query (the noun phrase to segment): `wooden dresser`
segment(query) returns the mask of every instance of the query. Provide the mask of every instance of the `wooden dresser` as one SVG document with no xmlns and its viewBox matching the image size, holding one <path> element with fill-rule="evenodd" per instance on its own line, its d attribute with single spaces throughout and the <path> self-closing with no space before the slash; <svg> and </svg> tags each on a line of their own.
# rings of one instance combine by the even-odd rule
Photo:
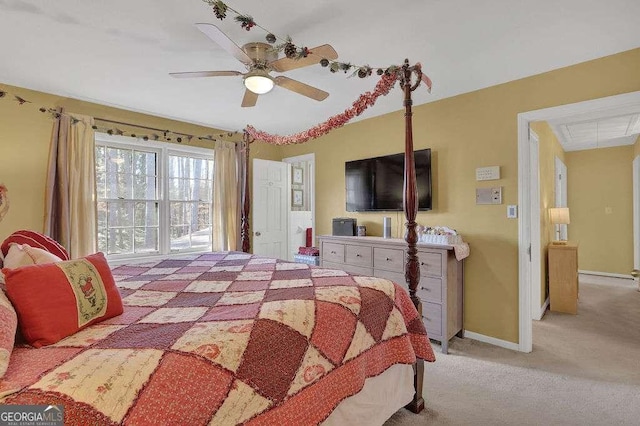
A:
<svg viewBox="0 0 640 426">
<path fill-rule="evenodd" d="M 463 338 L 463 261 L 457 261 L 452 246 L 440 245 L 417 244 L 421 276 L 417 293 L 422 302 L 423 320 L 430 338 L 441 342 L 443 354 L 448 352 L 448 341 L 456 334 Z M 333 268 L 356 274 L 374 276 L 391 280 L 399 284 L 408 291 L 404 273 L 407 244 L 404 240 L 378 237 L 319 236 L 320 254 L 320 267 Z"/>
<path fill-rule="evenodd" d="M 577 243 L 571 242 L 564 244 L 555 244 L 551 243 L 547 246 L 548 250 L 549 291 L 550 305 L 550 310 L 553 311 L 575 314 L 577 313 L 578 291 L 578 264 Z"/>
</svg>

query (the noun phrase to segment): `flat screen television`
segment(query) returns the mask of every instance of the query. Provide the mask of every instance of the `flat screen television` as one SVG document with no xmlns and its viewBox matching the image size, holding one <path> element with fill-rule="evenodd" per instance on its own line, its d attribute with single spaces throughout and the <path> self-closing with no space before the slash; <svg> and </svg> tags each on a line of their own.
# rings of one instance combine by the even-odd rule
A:
<svg viewBox="0 0 640 426">
<path fill-rule="evenodd" d="M 404 153 L 390 155 L 346 162 L 345 167 L 346 193 L 346 210 L 350 212 L 381 211 L 403 211 Z M 431 153 L 430 148 L 414 151 L 419 210 L 431 210 L 432 204 Z"/>
</svg>

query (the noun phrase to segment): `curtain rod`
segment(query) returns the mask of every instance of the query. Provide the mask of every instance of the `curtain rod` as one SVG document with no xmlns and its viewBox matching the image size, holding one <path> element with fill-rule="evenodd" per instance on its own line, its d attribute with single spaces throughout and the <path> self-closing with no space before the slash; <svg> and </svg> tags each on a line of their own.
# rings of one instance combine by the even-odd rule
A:
<svg viewBox="0 0 640 426">
<path fill-rule="evenodd" d="M 118 121 L 97 117 L 94 117 L 94 120 L 109 123 L 140 128 L 142 129 L 156 131 L 162 133 L 171 133 L 176 135 L 185 136 L 191 138 L 195 137 L 201 140 L 217 141 L 218 139 L 214 138 L 210 136 L 197 136 L 190 134 L 163 129 L 145 126 L 137 124 Z M 235 132 L 227 132 L 227 136 L 232 136 Z M 228 141 L 238 144 L 243 142 L 233 141 Z M 218 135 L 220 138 L 225 134 L 223 133 Z"/>
</svg>

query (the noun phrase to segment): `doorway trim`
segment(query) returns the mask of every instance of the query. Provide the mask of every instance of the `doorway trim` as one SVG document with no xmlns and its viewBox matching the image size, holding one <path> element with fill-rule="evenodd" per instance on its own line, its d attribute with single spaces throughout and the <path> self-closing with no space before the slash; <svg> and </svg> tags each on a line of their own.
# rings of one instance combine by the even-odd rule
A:
<svg viewBox="0 0 640 426">
<path fill-rule="evenodd" d="M 539 137 L 533 130 L 529 129 L 529 133 L 530 173 L 529 172 L 531 186 L 530 190 L 531 208 L 530 212 L 531 218 L 531 235 L 540 235 L 541 231 L 540 188 L 540 184 L 539 167 L 533 165 L 539 165 Z M 530 257 L 531 265 L 530 274 L 532 283 L 541 281 L 541 267 L 542 261 L 541 254 L 541 239 L 532 238 L 530 248 L 531 255 Z M 534 320 L 540 320 L 542 316 L 540 312 L 541 300 L 541 294 L 540 287 L 536 288 L 532 284 L 530 293 L 531 297 L 531 315 Z"/>
<path fill-rule="evenodd" d="M 555 164 L 554 168 L 555 178 L 555 207 L 568 207 L 568 199 L 567 168 L 565 163 L 559 158 L 555 156 Z M 559 224 L 559 240 L 568 240 L 568 229 L 567 224 Z M 554 236 L 555 234 L 555 228 L 554 230 Z"/>
<path fill-rule="evenodd" d="M 520 352 L 532 352 L 532 305 L 531 299 L 532 285 L 532 260 L 535 256 L 539 265 L 541 253 L 539 249 L 537 253 L 531 250 L 532 242 L 535 238 L 540 245 L 540 233 L 533 235 L 531 209 L 540 210 L 539 198 L 536 206 L 532 196 L 531 168 L 539 169 L 538 159 L 532 159 L 530 154 L 529 137 L 529 123 L 535 121 L 542 121 L 582 114 L 602 112 L 632 105 L 640 104 L 640 91 L 618 95 L 537 110 L 519 113 L 517 117 L 518 131 L 518 198 L 521 214 L 518 227 L 519 255 L 519 338 L 518 347 Z"/>
</svg>

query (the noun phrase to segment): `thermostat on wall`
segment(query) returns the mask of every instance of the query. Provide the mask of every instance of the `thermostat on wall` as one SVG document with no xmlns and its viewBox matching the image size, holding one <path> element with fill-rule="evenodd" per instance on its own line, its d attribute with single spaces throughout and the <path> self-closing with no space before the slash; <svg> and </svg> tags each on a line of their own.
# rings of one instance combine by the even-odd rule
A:
<svg viewBox="0 0 640 426">
<path fill-rule="evenodd" d="M 492 180 L 496 180 L 500 179 L 500 166 L 492 166 L 489 167 L 476 168 L 476 181 Z"/>
</svg>

